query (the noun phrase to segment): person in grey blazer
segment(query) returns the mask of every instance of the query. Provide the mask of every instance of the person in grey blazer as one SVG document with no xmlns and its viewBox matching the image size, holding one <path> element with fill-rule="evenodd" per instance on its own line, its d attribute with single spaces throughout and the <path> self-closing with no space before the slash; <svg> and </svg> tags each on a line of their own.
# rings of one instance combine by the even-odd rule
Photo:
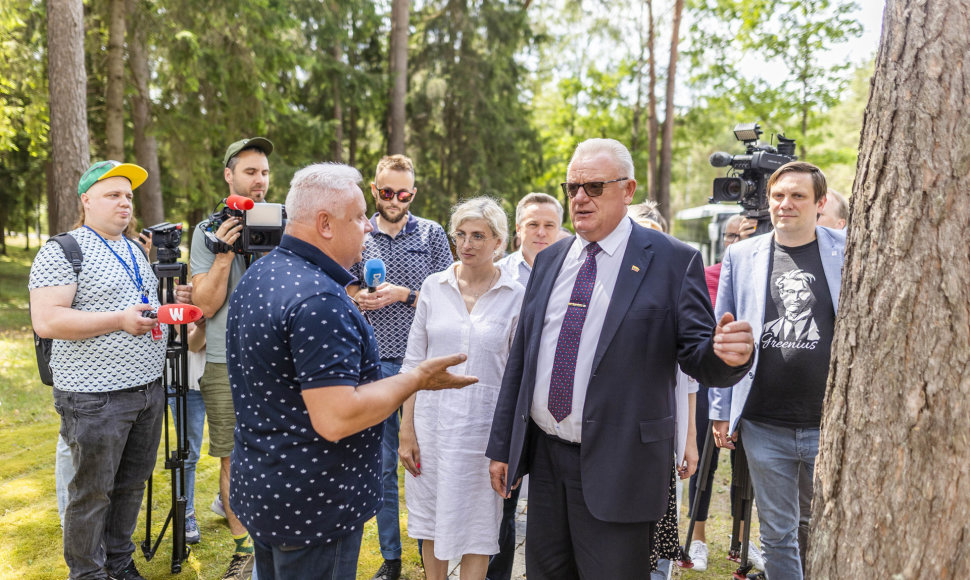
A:
<svg viewBox="0 0 970 580">
<path fill-rule="evenodd" d="M 782 166 L 769 179 L 767 187 L 773 232 L 733 244 L 724 256 L 716 304 L 716 316 L 729 314 L 754 326 L 757 346 L 751 371 L 732 388 L 711 390 L 710 416 L 717 446 L 732 449 L 740 438 L 747 456 L 760 519 L 760 533 L 768 578 L 799 580 L 804 576 L 799 549 L 800 505 L 810 505 L 811 485 L 798 486 L 799 470 L 813 471 L 818 448 L 819 429 L 844 261 L 845 232 L 816 225 L 826 199 L 825 177 L 817 166 L 797 161 Z"/>
</svg>

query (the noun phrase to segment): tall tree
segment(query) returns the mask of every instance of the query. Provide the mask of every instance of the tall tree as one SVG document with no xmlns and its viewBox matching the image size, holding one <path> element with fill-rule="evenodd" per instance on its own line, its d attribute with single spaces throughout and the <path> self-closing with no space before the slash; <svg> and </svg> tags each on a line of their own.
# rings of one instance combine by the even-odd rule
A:
<svg viewBox="0 0 970 580">
<path fill-rule="evenodd" d="M 684 0 L 675 0 L 674 11 L 671 30 L 669 61 L 667 72 L 665 104 L 665 116 L 661 136 L 662 140 L 658 176 L 657 190 L 655 200 L 664 218 L 671 224 L 670 191 L 674 128 L 674 121 L 676 114 L 674 98 L 675 93 L 679 40 L 679 32 L 684 4 Z"/>
<path fill-rule="evenodd" d="M 406 106 L 407 86 L 407 63 L 409 28 L 410 4 L 409 0 L 392 0 L 390 47 L 389 53 L 390 101 L 388 116 L 388 154 L 404 154 L 405 149 Z"/>
<path fill-rule="evenodd" d="M 106 158 L 124 161 L 124 104 L 125 78 L 124 74 L 126 23 L 126 0 L 108 0 L 109 16 L 109 37 L 107 55 L 107 71 L 105 105 L 106 137 L 107 146 L 105 152 Z"/>
<path fill-rule="evenodd" d="M 131 114 L 133 126 L 134 150 L 137 163 L 148 171 L 148 180 L 134 192 L 137 197 L 136 212 L 142 224 L 148 226 L 165 221 L 164 203 L 162 196 L 160 166 L 158 156 L 158 145 L 154 135 L 149 84 L 151 73 L 149 61 L 149 49 L 146 29 L 150 24 L 152 16 L 143 0 L 127 0 L 127 7 L 130 25 L 128 29 L 129 65 L 134 86 L 134 92 L 131 97 Z"/>
<path fill-rule="evenodd" d="M 76 220 L 79 209 L 77 190 L 78 181 L 90 162 L 86 106 L 86 83 L 84 55 L 83 2 L 79 0 L 47 0 L 48 28 L 48 63 L 51 157 L 48 184 L 48 224 L 50 233 L 68 231 Z"/>
<path fill-rule="evenodd" d="M 939 3 L 890 0 L 885 10 L 883 31 L 862 132 L 861 148 L 853 194 L 839 314 L 823 418 L 808 566 L 813 578 L 970 578 L 970 558 L 966 546 L 970 531 L 970 437 L 965 426 L 970 407 L 970 259 L 965 237 L 970 225 L 970 118 L 965 111 L 970 100 L 970 77 L 962 63 L 970 52 L 970 0 Z"/>
</svg>

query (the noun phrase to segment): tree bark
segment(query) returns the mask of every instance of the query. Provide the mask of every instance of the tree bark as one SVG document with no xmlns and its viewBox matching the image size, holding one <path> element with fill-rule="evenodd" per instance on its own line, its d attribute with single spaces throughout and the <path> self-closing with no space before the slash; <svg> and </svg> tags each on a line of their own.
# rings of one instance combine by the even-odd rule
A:
<svg viewBox="0 0 970 580">
<path fill-rule="evenodd" d="M 128 0 L 128 10 L 130 26 L 128 30 L 129 62 L 135 93 L 131 98 L 135 161 L 148 172 L 148 179 L 134 192 L 137 199 L 136 212 L 142 226 L 151 226 L 165 221 L 164 204 L 162 194 L 157 142 L 152 132 L 153 123 L 149 90 L 150 68 L 148 56 L 146 26 L 148 16 L 140 0 Z"/>
<path fill-rule="evenodd" d="M 390 103 L 388 119 L 388 154 L 405 154 L 406 99 L 407 87 L 407 57 L 409 30 L 409 0 L 392 0 L 392 22 L 390 44 L 390 64 L 389 69 L 391 82 Z"/>
<path fill-rule="evenodd" d="M 657 112 L 656 87 L 656 57 L 655 28 L 652 7 L 652 1 L 648 0 L 649 38 L 648 42 L 649 50 L 649 79 L 648 120 L 648 194 L 650 199 L 657 199 L 658 155 L 658 138 L 659 126 Z"/>
<path fill-rule="evenodd" d="M 332 159 L 334 162 L 341 163 L 343 158 L 342 154 L 343 146 L 343 118 L 341 89 L 342 75 L 339 71 L 333 75 L 332 98 L 333 96 L 333 114 L 335 131 L 332 152 Z M 332 49 L 335 64 L 338 68 L 342 61 L 342 49 L 339 43 L 335 43 Z"/>
<path fill-rule="evenodd" d="M 676 112 L 674 102 L 676 71 L 679 41 L 679 29 L 685 0 L 676 0 L 674 8 L 671 36 L 669 62 L 667 74 L 666 90 L 665 117 L 663 125 L 660 166 L 658 173 L 658 187 L 655 199 L 659 210 L 667 222 L 671 224 L 670 191 L 672 156 L 673 125 Z"/>
<path fill-rule="evenodd" d="M 125 0 L 109 0 L 109 41 L 107 55 L 107 74 L 105 107 L 106 129 L 106 158 L 124 162 L 124 90 L 125 86 L 124 73 L 124 42 L 126 33 Z"/>
<path fill-rule="evenodd" d="M 83 4 L 81 0 L 48 0 L 47 7 L 48 60 L 51 160 L 48 183 L 48 227 L 51 234 L 68 231 L 76 221 L 80 206 L 77 193 L 78 180 L 90 163 L 86 105 L 86 80 L 84 56 Z"/>
<path fill-rule="evenodd" d="M 966 234 L 970 227 L 970 133 L 970 76 L 964 63 L 970 51 L 970 0 L 937 3 L 890 0 L 885 11 L 882 37 L 861 137 L 861 148 L 854 187 L 840 305 L 822 425 L 808 566 L 811 578 L 970 578 L 970 433 L 966 425 L 970 404 L 970 263 Z"/>
</svg>

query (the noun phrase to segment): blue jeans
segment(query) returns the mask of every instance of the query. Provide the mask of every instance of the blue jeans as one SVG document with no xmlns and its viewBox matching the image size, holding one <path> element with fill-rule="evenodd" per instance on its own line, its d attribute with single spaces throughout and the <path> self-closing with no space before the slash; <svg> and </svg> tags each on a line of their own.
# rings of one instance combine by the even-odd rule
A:
<svg viewBox="0 0 970 580">
<path fill-rule="evenodd" d="M 254 579 L 257 575 L 261 580 L 292 579 L 312 578 L 322 580 L 354 580 L 357 576 L 357 565 L 363 530 L 362 526 L 358 526 L 357 530 L 328 544 L 292 547 L 267 545 L 253 537 L 255 560 Z"/>
<path fill-rule="evenodd" d="M 68 488 L 70 483 L 74 476 L 74 467 L 71 455 L 70 447 L 64 437 L 59 434 L 56 446 L 55 465 L 55 483 L 58 512 L 62 528 L 64 524 L 64 515 L 68 502 Z"/>
<path fill-rule="evenodd" d="M 70 578 L 103 578 L 106 571 L 116 573 L 131 563 L 135 546 L 132 539 L 141 505 L 146 481 L 153 471 L 162 427 L 164 391 L 157 379 L 144 390 L 136 392 L 78 393 L 53 389 L 55 408 L 61 418 L 60 433 L 70 446 L 75 474 L 69 485 L 69 501 L 64 518 L 64 558 L 70 570 Z"/>
<path fill-rule="evenodd" d="M 200 390 L 188 389 L 186 399 L 186 411 L 187 423 L 186 427 L 188 456 L 184 463 L 185 489 L 179 490 L 180 494 L 184 494 L 187 501 L 186 514 L 195 513 L 194 500 L 196 469 L 200 454 L 205 423 L 205 406 Z M 168 402 L 177 430 L 179 427 L 176 409 L 176 400 L 170 395 Z M 175 390 L 170 388 L 168 393 L 173 394 Z"/>
<path fill-rule="evenodd" d="M 376 516 L 381 553 L 384 559 L 391 560 L 401 559 L 402 551 L 400 530 L 398 472 L 398 455 L 400 420 L 400 411 L 395 411 L 385 422 L 382 444 L 382 471 L 383 503 Z M 389 377 L 399 373 L 401 365 L 383 359 L 380 363 L 383 377 Z"/>
<path fill-rule="evenodd" d="M 818 450 L 820 429 L 782 427 L 741 419 L 739 428 L 742 443 L 748 459 L 749 469 L 758 508 L 761 541 L 766 563 L 766 573 L 769 578 L 785 580 L 802 580 L 803 574 L 799 555 L 798 534 L 800 507 L 799 472 L 803 468 L 809 473 L 813 473 Z"/>
</svg>

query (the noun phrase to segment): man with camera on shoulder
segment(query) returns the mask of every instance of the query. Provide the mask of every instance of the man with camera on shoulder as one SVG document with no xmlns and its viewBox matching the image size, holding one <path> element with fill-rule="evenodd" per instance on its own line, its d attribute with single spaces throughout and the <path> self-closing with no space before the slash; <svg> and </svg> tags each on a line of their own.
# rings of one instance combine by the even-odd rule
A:
<svg viewBox="0 0 970 580">
<path fill-rule="evenodd" d="M 236 548 L 223 579 L 249 578 L 253 567 L 253 547 L 248 532 L 232 511 L 229 504 L 230 464 L 235 417 L 226 363 L 226 326 L 229 298 L 254 256 L 235 252 L 233 248 L 243 233 L 244 224 L 241 218 L 228 215 L 212 233 L 220 244 L 215 249 L 227 251 L 216 252 L 207 244 L 205 227 L 209 226 L 211 220 L 206 220 L 193 230 L 190 259 L 195 302 L 202 310 L 206 319 L 206 365 L 200 384 L 209 425 L 210 455 L 220 459 L 219 495 L 213 503 L 213 511 L 225 514 Z M 227 149 L 224 159 L 224 178 L 228 185 L 230 196 L 241 196 L 257 203 L 264 202 L 269 184 L 268 156 L 273 152 L 273 144 L 265 138 L 255 137 L 234 142 Z"/>
</svg>

